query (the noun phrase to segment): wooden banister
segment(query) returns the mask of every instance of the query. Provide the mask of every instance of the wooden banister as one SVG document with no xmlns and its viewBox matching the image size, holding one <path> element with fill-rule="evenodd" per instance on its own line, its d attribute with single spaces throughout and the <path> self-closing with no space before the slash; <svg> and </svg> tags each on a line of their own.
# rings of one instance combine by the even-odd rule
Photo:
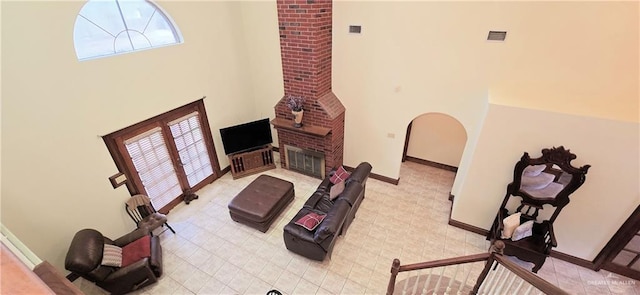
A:
<svg viewBox="0 0 640 295">
<path fill-rule="evenodd" d="M 409 271 L 446 266 L 459 264 L 476 262 L 488 260 L 486 259 L 491 255 L 488 253 L 483 253 L 481 254 L 477 254 L 465 256 L 444 259 L 432 261 L 399 266 L 399 272 Z"/>
<path fill-rule="evenodd" d="M 396 280 L 398 272 L 399 272 L 400 262 L 397 258 L 393 260 L 391 271 L 391 277 L 388 286 L 386 295 L 392 295 L 394 290 Z"/>
<path fill-rule="evenodd" d="M 453 278 L 448 281 L 445 293 L 449 293 L 454 283 L 460 264 L 479 262 L 485 261 L 483 269 L 477 278 L 473 287 L 470 291 L 470 294 L 492 294 L 510 290 L 511 286 L 517 283 L 516 289 L 523 287 L 529 290 L 534 288 L 546 294 L 555 295 L 564 295 L 568 293 L 516 264 L 503 256 L 503 250 L 505 246 L 502 241 L 496 241 L 491 247 L 490 253 L 484 253 L 404 265 L 400 265 L 400 259 L 394 259 L 391 269 L 391 275 L 386 294 L 390 295 L 394 293 L 397 275 L 401 272 L 418 271 L 417 277 L 414 281 L 413 290 L 412 294 L 416 294 L 417 286 L 420 276 L 420 270 L 426 269 L 430 269 L 426 282 L 423 289 L 423 295 L 429 285 L 434 268 L 443 268 L 439 271 L 440 275 L 434 274 L 437 278 L 437 282 L 432 292 L 436 292 L 440 290 L 440 284 L 444 270 L 447 266 L 456 265 Z M 458 293 L 462 290 L 467 281 L 466 277 L 464 280 L 459 282 Z M 404 293 L 407 289 L 407 284 L 410 278 L 406 277 Z"/>
</svg>

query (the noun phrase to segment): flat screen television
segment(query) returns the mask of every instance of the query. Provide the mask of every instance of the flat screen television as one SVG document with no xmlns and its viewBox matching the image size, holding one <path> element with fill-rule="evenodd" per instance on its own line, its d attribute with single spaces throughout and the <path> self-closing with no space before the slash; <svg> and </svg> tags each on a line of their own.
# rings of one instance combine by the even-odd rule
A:
<svg viewBox="0 0 640 295">
<path fill-rule="evenodd" d="M 272 137 L 269 118 L 263 119 L 238 125 L 228 127 L 220 129 L 220 133 L 226 155 L 243 151 L 247 151 L 254 148 L 258 148 L 268 144 L 272 143 Z"/>
</svg>

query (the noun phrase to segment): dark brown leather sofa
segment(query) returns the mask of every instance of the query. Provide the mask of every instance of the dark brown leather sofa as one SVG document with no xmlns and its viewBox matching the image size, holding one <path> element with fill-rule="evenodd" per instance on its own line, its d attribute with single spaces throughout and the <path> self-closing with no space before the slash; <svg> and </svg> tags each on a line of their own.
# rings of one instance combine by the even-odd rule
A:
<svg viewBox="0 0 640 295">
<path fill-rule="evenodd" d="M 355 217 L 357 211 L 365 196 L 366 183 L 372 167 L 369 163 L 363 162 L 356 167 L 345 181 L 345 189 L 335 200 L 331 201 L 329 195 L 332 184 L 329 179 L 333 171 L 325 178 L 292 220 L 284 228 L 284 241 L 288 250 L 311 259 L 321 261 L 331 252 L 338 236 L 345 233 Z M 296 224 L 295 221 L 311 212 L 326 214 L 324 219 L 312 232 Z"/>
<path fill-rule="evenodd" d="M 68 250 L 65 261 L 65 268 L 70 271 L 94 283 L 112 294 L 125 294 L 156 282 L 162 273 L 162 252 L 158 236 L 151 236 L 151 257 L 143 258 L 129 265 L 120 268 L 101 265 L 103 254 L 104 243 L 122 247 L 150 233 L 146 228 L 139 228 L 115 240 L 105 237 L 99 232 L 93 229 L 83 229 L 76 233 Z"/>
</svg>

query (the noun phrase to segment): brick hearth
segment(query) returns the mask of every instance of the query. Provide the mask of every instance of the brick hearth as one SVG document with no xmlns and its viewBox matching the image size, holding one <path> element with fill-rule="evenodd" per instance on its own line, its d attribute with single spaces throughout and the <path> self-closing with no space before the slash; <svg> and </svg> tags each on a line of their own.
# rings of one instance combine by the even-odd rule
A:
<svg viewBox="0 0 640 295">
<path fill-rule="evenodd" d="M 333 167 L 343 164 L 344 127 L 345 109 L 340 101 L 331 90 L 332 11 L 332 1 L 298 0 L 277 0 L 278 15 L 285 95 L 275 106 L 276 121 L 280 122 L 289 121 L 293 124 L 293 116 L 290 110 L 286 107 L 284 98 L 288 95 L 301 96 L 305 98 L 304 109 L 303 126 L 326 128 L 330 130 L 327 135 L 320 135 L 293 128 L 282 128 L 282 125 L 274 124 L 278 134 L 278 142 L 280 149 L 281 166 L 286 168 L 284 146 L 289 145 L 325 154 L 325 171 L 328 172 Z"/>
</svg>

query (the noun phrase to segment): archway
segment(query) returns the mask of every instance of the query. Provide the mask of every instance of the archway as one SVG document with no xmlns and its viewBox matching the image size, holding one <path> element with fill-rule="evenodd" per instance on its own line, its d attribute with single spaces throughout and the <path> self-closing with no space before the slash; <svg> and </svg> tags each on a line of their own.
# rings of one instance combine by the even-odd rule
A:
<svg viewBox="0 0 640 295">
<path fill-rule="evenodd" d="M 457 171 L 467 140 L 467 133 L 463 125 L 455 118 L 446 114 L 440 113 L 426 113 L 416 117 L 409 123 L 405 140 L 405 146 L 402 159 L 437 167 L 453 171 Z"/>
</svg>

